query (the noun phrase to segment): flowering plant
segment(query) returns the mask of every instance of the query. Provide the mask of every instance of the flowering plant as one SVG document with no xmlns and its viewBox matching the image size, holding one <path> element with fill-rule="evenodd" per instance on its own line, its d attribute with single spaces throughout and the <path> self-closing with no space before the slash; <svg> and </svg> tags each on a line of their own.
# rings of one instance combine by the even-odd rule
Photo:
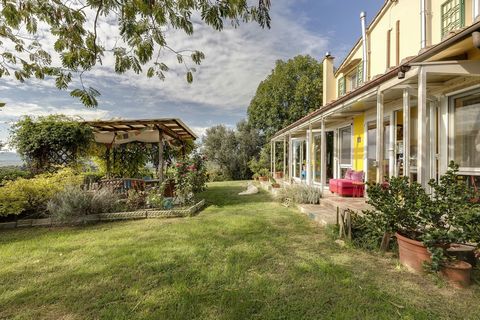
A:
<svg viewBox="0 0 480 320">
<path fill-rule="evenodd" d="M 173 174 L 173 179 L 175 183 L 175 192 L 177 198 L 181 204 L 188 204 L 192 202 L 195 194 L 205 190 L 206 186 L 207 176 L 205 164 L 203 156 L 196 152 L 187 159 L 185 159 L 176 162 Z"/>
</svg>

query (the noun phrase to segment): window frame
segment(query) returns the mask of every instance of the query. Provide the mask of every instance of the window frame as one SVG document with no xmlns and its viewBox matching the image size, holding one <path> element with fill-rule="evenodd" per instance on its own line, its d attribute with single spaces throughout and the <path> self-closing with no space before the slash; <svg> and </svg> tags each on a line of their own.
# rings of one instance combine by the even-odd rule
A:
<svg viewBox="0 0 480 320">
<path fill-rule="evenodd" d="M 353 165 L 353 137 L 352 133 L 353 127 L 352 125 L 347 125 L 349 126 L 345 126 L 338 129 L 339 135 L 339 142 L 338 146 L 339 148 L 338 152 L 339 156 L 338 158 L 339 168 L 342 169 L 346 169 L 350 168 L 351 169 Z M 344 164 L 342 163 L 343 153 L 342 154 L 343 147 L 342 149 L 343 143 L 343 139 L 342 132 L 346 130 L 350 130 L 350 153 L 349 162 L 348 164 Z"/>
<path fill-rule="evenodd" d="M 448 162 L 456 160 L 455 159 L 455 100 L 460 98 L 467 97 L 473 94 L 480 94 L 480 88 L 476 88 L 457 94 L 448 97 L 448 158 Z M 464 167 L 460 166 L 458 171 L 459 175 L 480 175 L 480 167 Z"/>
<path fill-rule="evenodd" d="M 465 27 L 465 0 L 447 0 L 442 3 L 441 6 L 440 19 L 441 17 L 441 38 L 443 39 L 449 32 Z M 449 16 L 451 16 L 450 10 L 454 10 L 457 5 L 459 8 L 459 15 L 458 19 L 454 22 L 447 25 L 446 21 Z M 448 10 L 445 9 L 449 6 L 454 2 L 456 3 Z"/>
</svg>

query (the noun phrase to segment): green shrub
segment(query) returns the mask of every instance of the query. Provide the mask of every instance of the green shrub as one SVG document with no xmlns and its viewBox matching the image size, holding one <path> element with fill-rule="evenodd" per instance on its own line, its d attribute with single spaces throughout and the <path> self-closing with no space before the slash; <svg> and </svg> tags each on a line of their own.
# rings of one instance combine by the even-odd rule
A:
<svg viewBox="0 0 480 320">
<path fill-rule="evenodd" d="M 364 216 L 356 222 L 354 220 L 354 228 L 360 230 L 361 238 L 370 238 L 371 243 L 378 243 L 379 234 L 384 236 L 383 250 L 390 237 L 397 232 L 411 239 L 423 242 L 432 256 L 432 269 L 437 270 L 450 258 L 445 250 L 451 243 L 463 243 L 472 242 L 478 244 L 480 231 L 478 224 L 480 220 L 480 205 L 473 201 L 476 197 L 475 192 L 457 178 L 458 166 L 452 162 L 445 174 L 440 177 L 438 182 L 434 180 L 428 181 L 431 192 L 427 192 L 421 185 L 415 182 L 411 182 L 405 177 L 393 177 L 385 184 L 369 184 L 367 191 L 369 199 L 367 203 L 371 205 L 372 209 L 363 211 Z"/>
<path fill-rule="evenodd" d="M 147 207 L 146 206 L 147 200 L 147 193 L 144 191 L 139 191 L 134 189 L 130 189 L 129 191 L 128 189 L 127 196 L 126 205 L 128 209 L 133 211 L 136 210 Z"/>
<path fill-rule="evenodd" d="M 164 190 L 164 186 L 159 188 L 154 188 L 148 191 L 146 202 L 147 206 L 150 208 L 163 208 L 164 206 L 164 198 L 163 194 Z"/>
<path fill-rule="evenodd" d="M 113 212 L 119 210 L 118 196 L 110 189 L 104 188 L 93 193 L 84 190 L 77 185 L 74 186 L 70 185 L 65 187 L 65 189 L 56 194 L 47 204 L 47 210 L 52 216 L 59 220 L 65 220 L 69 218 L 91 214 L 104 213 Z"/>
<path fill-rule="evenodd" d="M 53 173 L 47 173 L 38 175 L 33 178 L 29 179 L 20 178 L 14 181 L 7 181 L 4 186 L 0 187 L 0 216 L 15 215 L 25 213 L 30 214 L 34 213 L 40 215 L 46 212 L 47 202 L 68 185 L 79 185 L 83 182 L 83 177 L 70 168 L 65 168 Z"/>
<path fill-rule="evenodd" d="M 294 202 L 300 204 L 319 204 L 322 197 L 322 193 L 320 189 L 316 187 L 302 184 L 293 184 L 295 185 L 288 186 L 284 188 L 279 189 L 277 196 L 277 201 L 284 202 L 286 198 L 290 198 Z"/>
<path fill-rule="evenodd" d="M 0 167 L 0 186 L 2 185 L 6 182 L 15 180 L 19 178 L 27 178 L 31 176 L 31 174 L 29 171 L 21 169 L 20 167 L 14 166 L 8 166 L 4 167 Z"/>
<path fill-rule="evenodd" d="M 108 213 L 113 212 L 122 211 L 121 205 L 119 201 L 119 195 L 109 188 L 103 188 L 93 193 L 91 199 L 91 214 L 102 213 Z"/>
<path fill-rule="evenodd" d="M 259 176 L 265 177 L 269 177 L 270 175 L 270 173 L 268 169 L 264 168 L 260 169 L 258 172 Z"/>
<path fill-rule="evenodd" d="M 71 217 L 87 215 L 91 212 L 91 200 L 92 196 L 86 192 L 82 190 L 79 186 L 74 186 L 70 185 L 65 187 L 65 189 L 56 194 L 53 198 L 48 201 L 47 205 L 47 209 L 50 214 L 54 217 L 59 220 L 64 220 Z"/>
</svg>

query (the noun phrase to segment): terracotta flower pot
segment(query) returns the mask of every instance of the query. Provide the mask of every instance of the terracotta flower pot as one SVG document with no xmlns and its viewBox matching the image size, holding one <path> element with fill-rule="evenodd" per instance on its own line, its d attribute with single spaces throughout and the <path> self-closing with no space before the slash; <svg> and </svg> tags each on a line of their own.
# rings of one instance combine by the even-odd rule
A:
<svg viewBox="0 0 480 320">
<path fill-rule="evenodd" d="M 448 255 L 455 258 L 456 260 L 460 260 L 464 261 L 468 263 L 474 267 L 476 266 L 475 247 L 470 245 L 458 244 L 451 244 L 446 250 Z"/>
<path fill-rule="evenodd" d="M 399 256 L 400 262 L 410 270 L 415 272 L 422 273 L 424 272 L 423 267 L 424 263 L 431 263 L 431 256 L 427 249 L 422 242 L 410 239 L 396 232 L 396 236 L 399 249 Z"/>
<path fill-rule="evenodd" d="M 275 179 L 282 179 L 283 177 L 283 173 L 282 171 L 278 171 L 276 172 L 275 173 Z"/>
<path fill-rule="evenodd" d="M 272 183 L 272 188 L 280 188 L 280 184 L 278 183 Z"/>
<path fill-rule="evenodd" d="M 259 179 L 259 181 L 261 181 L 265 182 L 269 180 L 267 176 L 260 176 Z"/>
<path fill-rule="evenodd" d="M 455 286 L 460 287 L 468 287 L 471 283 L 471 275 L 472 265 L 464 261 L 457 260 L 457 261 L 450 262 L 442 266 L 440 273 L 450 282 Z"/>
</svg>

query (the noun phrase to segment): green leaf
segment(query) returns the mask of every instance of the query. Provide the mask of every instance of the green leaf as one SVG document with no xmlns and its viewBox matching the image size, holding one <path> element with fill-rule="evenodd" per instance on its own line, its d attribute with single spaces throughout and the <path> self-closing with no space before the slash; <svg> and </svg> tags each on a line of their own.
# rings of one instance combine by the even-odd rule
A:
<svg viewBox="0 0 480 320">
<path fill-rule="evenodd" d="M 187 81 L 188 83 L 192 83 L 193 81 L 193 75 L 191 71 L 188 71 L 187 74 Z"/>
</svg>

